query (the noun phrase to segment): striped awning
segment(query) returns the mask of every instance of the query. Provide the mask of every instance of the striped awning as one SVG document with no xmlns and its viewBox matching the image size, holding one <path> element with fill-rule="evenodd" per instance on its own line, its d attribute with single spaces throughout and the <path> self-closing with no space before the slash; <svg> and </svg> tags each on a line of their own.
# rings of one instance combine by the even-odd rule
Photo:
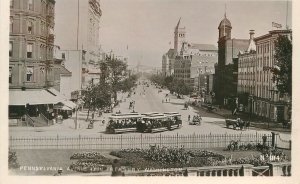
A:
<svg viewBox="0 0 300 184">
<path fill-rule="evenodd" d="M 61 101 L 60 100 L 60 99 L 43 89 L 34 89 L 30 90 L 23 90 L 25 91 L 19 90 L 9 90 L 9 105 L 16 106 L 23 106 L 27 104 L 31 105 L 50 104 L 55 104 Z"/>
</svg>

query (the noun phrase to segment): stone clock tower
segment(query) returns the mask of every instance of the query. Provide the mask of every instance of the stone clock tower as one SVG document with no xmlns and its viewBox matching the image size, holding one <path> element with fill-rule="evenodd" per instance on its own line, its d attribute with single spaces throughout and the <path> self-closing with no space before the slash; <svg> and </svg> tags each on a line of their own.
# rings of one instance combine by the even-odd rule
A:
<svg viewBox="0 0 300 184">
<path fill-rule="evenodd" d="M 181 17 L 178 22 L 176 28 L 175 26 L 174 37 L 174 50 L 177 56 L 178 55 L 179 55 L 180 50 L 182 46 L 183 42 L 185 42 L 186 34 L 185 27 L 180 27 L 180 25 Z"/>
</svg>

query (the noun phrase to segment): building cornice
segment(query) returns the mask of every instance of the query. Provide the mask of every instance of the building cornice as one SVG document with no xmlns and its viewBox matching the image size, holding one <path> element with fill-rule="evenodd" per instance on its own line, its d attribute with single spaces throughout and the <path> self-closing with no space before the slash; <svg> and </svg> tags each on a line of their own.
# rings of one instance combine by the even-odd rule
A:
<svg viewBox="0 0 300 184">
<path fill-rule="evenodd" d="M 273 31 L 269 31 L 269 33 L 258 37 L 254 38 L 254 41 L 258 41 L 264 39 L 272 37 L 272 35 L 277 34 L 288 34 L 292 33 L 292 30 L 271 30 Z"/>
</svg>

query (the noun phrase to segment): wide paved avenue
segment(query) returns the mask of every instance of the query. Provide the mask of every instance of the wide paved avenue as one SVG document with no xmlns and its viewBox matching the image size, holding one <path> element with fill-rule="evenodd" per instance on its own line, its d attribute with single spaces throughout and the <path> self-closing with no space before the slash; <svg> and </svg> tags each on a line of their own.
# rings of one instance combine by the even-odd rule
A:
<svg viewBox="0 0 300 184">
<path fill-rule="evenodd" d="M 130 112 L 129 105 L 130 101 L 135 101 L 135 106 L 134 110 L 140 113 L 149 112 L 179 112 L 182 116 L 183 124 L 182 128 L 171 131 L 162 132 L 161 134 L 168 135 L 173 135 L 178 133 L 179 135 L 200 134 L 221 134 L 225 133 L 232 134 L 243 134 L 259 132 L 260 133 L 270 133 L 270 131 L 255 129 L 253 127 L 248 130 L 244 130 L 244 131 L 229 129 L 225 127 L 225 119 L 213 113 L 209 113 L 204 110 L 196 111 L 191 107 L 185 111 L 183 107 L 185 102 L 190 99 L 178 99 L 174 96 L 170 95 L 168 91 L 163 89 L 160 93 L 158 88 L 148 82 L 150 87 L 141 84 L 137 86 L 134 93 L 128 99 L 127 94 L 120 94 L 119 99 L 123 101 L 119 106 L 114 109 L 114 112 L 120 111 L 124 113 Z M 10 127 L 10 135 L 13 136 L 23 137 L 32 136 L 74 136 L 82 135 L 91 136 L 96 136 L 104 133 L 106 125 L 102 125 L 100 121 L 104 118 L 107 122 L 109 114 L 104 114 L 103 118 L 95 116 L 96 120 L 94 125 L 94 129 L 87 129 L 88 124 L 85 120 L 87 111 L 82 111 L 78 113 L 78 120 L 80 123 L 80 128 L 76 130 L 74 128 L 74 121 L 75 115 L 71 118 L 66 120 L 61 124 L 56 124 L 49 127 Z M 202 117 L 202 122 L 200 126 L 188 124 L 188 115 L 192 116 L 199 113 Z M 290 134 L 281 133 L 281 137 L 285 139 L 290 139 Z M 165 98 L 166 94 L 169 94 L 170 102 L 166 102 Z M 126 133 L 125 135 L 132 135 L 138 133 Z M 106 135 L 110 137 L 115 135 Z"/>
</svg>

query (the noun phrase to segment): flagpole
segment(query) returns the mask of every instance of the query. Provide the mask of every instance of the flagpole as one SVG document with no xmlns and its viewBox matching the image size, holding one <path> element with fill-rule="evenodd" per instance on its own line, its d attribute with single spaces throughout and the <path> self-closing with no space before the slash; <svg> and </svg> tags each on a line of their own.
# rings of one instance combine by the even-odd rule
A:
<svg viewBox="0 0 300 184">
<path fill-rule="evenodd" d="M 78 46 L 78 41 L 79 37 L 78 39 L 79 35 L 79 0 L 78 0 L 77 5 L 77 51 L 79 49 Z"/>
<path fill-rule="evenodd" d="M 286 29 L 288 29 L 287 23 L 288 17 L 288 0 L 287 0 L 286 9 Z"/>
</svg>

